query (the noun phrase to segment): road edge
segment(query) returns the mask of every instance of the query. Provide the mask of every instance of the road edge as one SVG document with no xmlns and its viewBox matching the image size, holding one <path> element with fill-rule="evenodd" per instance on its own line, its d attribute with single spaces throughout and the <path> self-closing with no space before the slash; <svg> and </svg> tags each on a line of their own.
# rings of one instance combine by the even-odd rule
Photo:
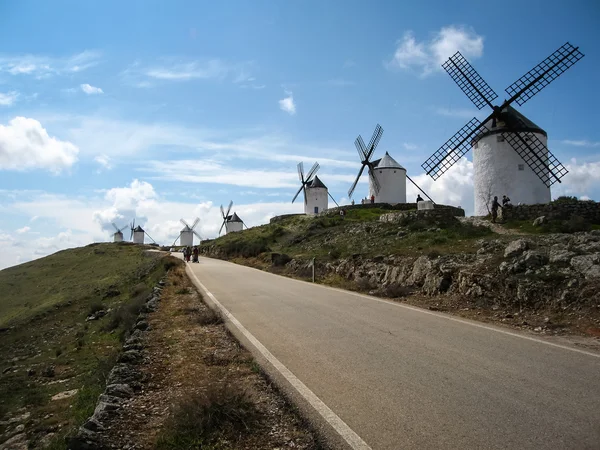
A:
<svg viewBox="0 0 600 450">
<path fill-rule="evenodd" d="M 186 272 L 192 283 L 203 294 L 204 300 L 211 307 L 221 312 L 228 328 L 241 343 L 257 358 L 260 365 L 266 373 L 284 393 L 292 403 L 299 407 L 303 414 L 315 427 L 316 432 L 321 435 L 335 448 L 346 448 L 354 450 L 372 450 L 368 444 L 338 416 L 315 394 L 282 363 L 251 333 L 241 323 L 237 318 L 222 305 L 219 301 L 202 283 L 193 271 L 190 266 L 186 265 Z M 317 415 L 320 423 L 315 423 L 315 415 Z"/>
</svg>

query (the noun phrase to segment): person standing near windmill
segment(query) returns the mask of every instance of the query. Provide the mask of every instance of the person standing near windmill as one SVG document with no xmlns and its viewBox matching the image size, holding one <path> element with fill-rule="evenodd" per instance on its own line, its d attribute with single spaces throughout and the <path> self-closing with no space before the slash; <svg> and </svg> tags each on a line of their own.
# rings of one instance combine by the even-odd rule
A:
<svg viewBox="0 0 600 450">
<path fill-rule="evenodd" d="M 498 197 L 496 196 L 495 195 L 491 206 L 492 222 L 493 223 L 495 223 L 497 218 L 498 212 L 498 208 L 504 209 L 503 208 L 498 201 Z"/>
</svg>

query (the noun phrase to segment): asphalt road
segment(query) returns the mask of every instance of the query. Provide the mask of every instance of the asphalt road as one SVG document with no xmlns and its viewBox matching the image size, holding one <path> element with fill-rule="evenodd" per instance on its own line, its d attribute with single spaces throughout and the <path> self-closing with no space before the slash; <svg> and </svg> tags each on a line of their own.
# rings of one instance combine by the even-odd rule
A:
<svg viewBox="0 0 600 450">
<path fill-rule="evenodd" d="M 192 271 L 221 304 L 281 362 L 373 449 L 600 449 L 600 360 L 597 356 L 551 345 L 518 333 L 508 334 L 505 330 L 351 293 L 293 280 L 222 261 L 202 258 L 199 264 L 190 264 Z"/>
</svg>

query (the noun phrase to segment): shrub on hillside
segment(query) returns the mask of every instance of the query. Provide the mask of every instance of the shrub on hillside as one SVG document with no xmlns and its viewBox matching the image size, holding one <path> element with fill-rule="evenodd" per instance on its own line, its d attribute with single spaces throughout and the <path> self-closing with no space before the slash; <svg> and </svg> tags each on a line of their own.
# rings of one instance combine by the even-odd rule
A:
<svg viewBox="0 0 600 450">
<path fill-rule="evenodd" d="M 230 440 L 229 444 L 234 444 L 240 434 L 245 433 L 258 425 L 260 418 L 260 413 L 248 395 L 238 387 L 227 384 L 210 384 L 207 389 L 205 394 L 197 393 L 183 399 L 166 422 L 155 448 L 160 449 L 203 448 L 226 448 L 219 445 Z"/>
<path fill-rule="evenodd" d="M 559 231 L 563 233 L 571 233 L 589 231 L 591 230 L 591 223 L 587 221 L 587 220 L 580 216 L 573 216 L 568 220 L 563 221 L 559 226 Z"/>
</svg>

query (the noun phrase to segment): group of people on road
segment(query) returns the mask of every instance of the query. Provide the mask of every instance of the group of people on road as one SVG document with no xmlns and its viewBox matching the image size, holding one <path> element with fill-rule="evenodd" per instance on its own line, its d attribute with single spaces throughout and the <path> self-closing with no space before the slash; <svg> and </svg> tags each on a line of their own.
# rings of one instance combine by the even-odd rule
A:
<svg viewBox="0 0 600 450">
<path fill-rule="evenodd" d="M 189 246 L 183 248 L 183 253 L 184 259 L 186 262 L 190 262 L 190 257 L 192 260 L 192 262 L 198 262 L 199 250 L 197 246 L 193 247 L 193 249 Z"/>
<path fill-rule="evenodd" d="M 491 207 L 492 223 L 495 223 L 498 215 L 498 210 L 500 207 L 503 211 L 504 208 L 512 206 L 511 201 L 509 197 L 503 194 L 502 199 L 502 204 L 501 206 L 499 202 L 497 196 L 494 196 Z"/>
</svg>

